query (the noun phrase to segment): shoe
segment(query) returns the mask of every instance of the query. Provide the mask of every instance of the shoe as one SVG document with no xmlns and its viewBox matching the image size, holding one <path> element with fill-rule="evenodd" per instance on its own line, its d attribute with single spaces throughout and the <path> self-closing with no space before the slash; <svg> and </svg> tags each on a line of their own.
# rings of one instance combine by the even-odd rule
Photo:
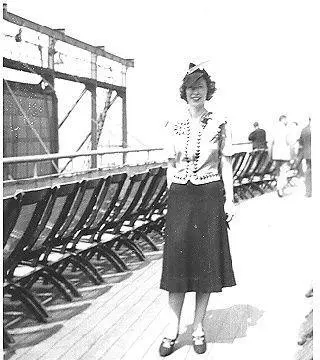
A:
<svg viewBox="0 0 320 360">
<path fill-rule="evenodd" d="M 203 334 L 204 335 L 196 336 L 192 336 L 193 345 L 194 351 L 198 354 L 202 354 L 206 352 L 206 347 L 207 349 L 205 335 Z"/>
<path fill-rule="evenodd" d="M 174 347 L 177 337 L 174 339 L 172 339 L 164 337 L 160 345 L 159 352 L 160 356 L 163 357 L 168 356 L 173 353 L 174 349 Z"/>
</svg>

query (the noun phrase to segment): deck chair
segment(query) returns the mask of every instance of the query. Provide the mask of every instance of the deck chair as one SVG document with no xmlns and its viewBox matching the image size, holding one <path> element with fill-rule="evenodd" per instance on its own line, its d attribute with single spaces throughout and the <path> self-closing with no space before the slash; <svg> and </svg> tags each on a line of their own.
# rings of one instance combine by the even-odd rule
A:
<svg viewBox="0 0 320 360">
<path fill-rule="evenodd" d="M 92 257 L 96 254 L 98 258 L 105 257 L 114 266 L 116 270 L 122 272 L 127 270 L 127 266 L 119 256 L 112 250 L 98 245 L 94 240 L 94 236 L 98 231 L 115 207 L 125 180 L 127 176 L 126 174 L 116 174 L 103 179 L 102 186 L 99 185 L 99 191 L 92 191 L 94 184 L 98 181 L 90 181 L 90 183 L 85 185 L 85 190 L 86 194 L 82 198 L 82 214 L 80 218 L 78 214 L 79 222 L 70 234 L 69 230 L 69 239 L 62 234 L 56 245 L 64 243 L 62 251 L 77 254 L 81 259 L 89 262 Z M 100 274 L 98 273 L 99 278 L 101 278 Z M 80 222 L 81 227 L 78 226 Z"/>
<path fill-rule="evenodd" d="M 138 209 L 138 216 L 130 221 L 129 225 L 133 227 L 135 233 L 139 236 L 143 238 L 149 243 L 148 239 L 149 239 L 148 235 L 151 231 L 155 231 L 162 235 L 162 231 L 165 221 L 165 211 L 167 204 L 167 194 L 166 169 L 161 168 L 156 177 L 154 186 L 152 189 L 152 196 L 148 200 L 148 201 L 142 204 L 141 209 Z M 154 244 L 150 244 L 152 250 L 157 251 L 158 247 Z"/>
<path fill-rule="evenodd" d="M 238 173 L 240 169 L 247 154 L 247 152 L 243 151 L 244 152 L 235 153 L 232 157 L 232 168 L 233 174 L 235 177 Z"/>
<path fill-rule="evenodd" d="M 275 176 L 276 162 L 272 160 L 269 156 L 267 150 L 264 156 L 261 160 L 261 164 L 260 165 L 256 170 L 254 175 L 251 179 L 251 187 L 257 190 L 262 194 L 268 189 L 272 190 L 273 189 L 272 185 L 275 180 Z"/>
<path fill-rule="evenodd" d="M 137 208 L 135 212 L 132 213 L 128 221 L 132 226 L 135 222 L 137 218 L 145 218 L 149 215 L 153 208 L 157 200 L 162 194 L 161 190 L 163 185 L 166 183 L 166 169 L 160 167 L 156 167 L 158 168 L 153 168 L 148 171 L 148 180 L 149 184 L 146 185 L 147 190 L 144 195 L 141 202 Z"/>
<path fill-rule="evenodd" d="M 261 178 L 264 173 L 265 169 L 268 166 L 269 160 L 268 150 L 259 150 L 261 154 L 257 157 L 256 164 L 251 169 L 251 173 L 248 173 L 247 181 L 248 182 L 242 186 L 246 187 L 246 188 L 251 190 L 253 195 L 254 195 L 254 190 L 257 190 L 260 194 L 264 194 L 264 190 L 263 189 L 260 185 L 261 185 Z"/>
<path fill-rule="evenodd" d="M 277 173 L 277 162 L 271 158 L 268 158 L 268 163 L 261 176 L 261 185 L 262 189 L 266 189 L 273 190 L 276 185 Z"/>
<path fill-rule="evenodd" d="M 167 203 L 169 192 L 167 185 L 167 182 L 165 181 L 161 188 L 160 193 L 151 210 L 151 211 L 147 217 L 147 219 L 151 219 L 151 225 L 153 230 L 157 231 L 160 235 L 163 235 L 164 228 L 166 217 L 167 207 Z"/>
<path fill-rule="evenodd" d="M 239 177 L 243 168 L 246 163 L 246 160 L 248 156 L 248 152 L 242 151 L 244 152 L 235 153 L 232 157 L 232 169 L 233 177 L 234 197 L 234 201 L 237 202 L 239 197 L 238 193 L 235 188 L 237 184 L 238 180 Z"/>
<path fill-rule="evenodd" d="M 236 202 L 240 199 L 246 199 L 248 198 L 241 186 L 242 184 L 242 180 L 246 175 L 248 171 L 252 164 L 254 153 L 252 152 L 248 152 L 244 158 L 241 166 L 239 167 L 237 172 L 233 174 L 233 179 L 234 197 Z"/>
<path fill-rule="evenodd" d="M 247 197 L 248 192 L 251 198 L 254 194 L 250 187 L 250 179 L 253 175 L 257 167 L 259 166 L 261 157 L 263 156 L 264 150 L 256 150 L 258 151 L 253 151 L 248 154 L 247 160 L 245 164 L 234 183 L 234 187 L 236 194 L 240 195 L 240 198 L 245 199 L 249 198 Z"/>
<path fill-rule="evenodd" d="M 15 343 L 13 336 L 7 331 L 5 327 L 3 327 L 3 348 L 6 349 L 11 345 Z"/>
<path fill-rule="evenodd" d="M 10 294 L 12 299 L 17 299 L 23 304 L 26 311 L 34 317 L 40 322 L 47 322 L 48 315 L 46 311 L 37 297 L 32 294 L 31 292 L 17 284 L 11 282 L 7 280 L 4 280 L 3 287 L 3 294 Z M 18 194 L 16 197 L 6 198 L 3 201 L 3 247 L 5 248 L 7 244 L 10 234 L 14 228 L 18 219 L 20 210 L 19 207 L 22 194 Z"/>
<path fill-rule="evenodd" d="M 121 230 L 125 221 L 130 219 L 131 214 L 134 214 L 142 200 L 143 189 L 145 188 L 149 173 L 134 174 L 130 177 L 128 186 L 127 186 L 121 199 L 116 205 L 107 218 L 106 218 L 104 223 L 96 235 L 95 240 L 101 244 L 98 246 L 106 246 L 106 248 L 111 248 L 114 246 L 115 250 L 119 250 L 123 246 L 124 246 L 131 250 L 137 257 L 141 261 L 145 260 L 145 256 L 139 246 L 134 241 L 134 234 L 130 230 L 128 233 L 127 228 L 123 233 Z"/>
<path fill-rule="evenodd" d="M 165 176 L 166 174 L 166 169 L 159 167 L 153 168 L 148 171 L 148 176 L 147 180 L 142 196 L 140 203 L 138 203 L 135 209 L 131 213 L 129 217 L 125 220 L 121 229 L 122 232 L 128 231 L 133 233 L 132 241 L 136 240 L 143 239 L 149 246 L 153 251 L 158 251 L 159 249 L 153 241 L 148 235 L 152 230 L 151 222 L 153 222 L 149 216 L 152 211 L 155 204 L 160 195 L 163 184 L 166 182 Z"/>
<path fill-rule="evenodd" d="M 75 245 L 75 239 L 90 216 L 96 204 L 100 192 L 104 184 L 107 180 L 105 178 L 95 179 L 85 180 L 80 183 L 78 192 L 73 200 L 72 204 L 68 209 L 63 216 L 64 221 L 58 230 L 49 236 L 46 240 L 44 244 L 46 248 L 46 252 L 42 260 L 44 263 L 49 262 L 51 266 L 55 268 L 60 274 L 72 263 L 74 271 L 78 267 L 96 286 L 104 282 L 103 278 L 81 250 L 77 249 Z M 58 193 L 57 199 L 61 200 L 63 198 L 66 205 L 66 193 Z"/>
<path fill-rule="evenodd" d="M 100 279 L 96 275 L 96 270 L 92 270 L 93 266 L 84 259 L 71 252 L 66 251 L 62 252 L 56 247 L 61 246 L 60 237 L 67 229 L 66 223 L 70 223 L 72 209 L 75 203 L 79 208 L 80 200 L 76 201 L 77 197 L 83 198 L 84 189 L 84 184 L 74 183 L 69 184 L 64 184 L 56 188 L 52 201 L 53 203 L 51 213 L 46 222 L 34 239 L 33 245 L 29 248 L 28 259 L 34 266 L 41 265 L 50 266 L 60 277 L 66 268 L 72 263 L 73 269 L 77 268 L 83 272 L 94 284 L 100 284 Z M 73 296 L 80 297 L 80 293 L 72 286 L 70 290 Z"/>
<path fill-rule="evenodd" d="M 21 301 L 23 301 L 23 296 L 27 296 L 33 285 L 41 278 L 53 285 L 66 300 L 71 301 L 72 297 L 69 292 L 73 292 L 73 286 L 64 278 L 55 272 L 51 267 L 43 265 L 34 265 L 28 261 L 29 255 L 29 251 L 32 247 L 38 233 L 45 224 L 47 219 L 51 214 L 55 189 L 45 189 L 30 191 L 22 194 L 18 206 L 18 214 L 16 223 L 11 232 L 7 231 L 8 237 L 4 247 L 4 278 L 8 285 L 4 287 L 17 295 L 21 294 Z M 41 320 L 41 314 L 45 317 L 45 313 L 43 308 L 38 306 L 38 303 L 33 301 L 33 298 L 29 297 L 28 302 L 33 304 L 38 310 L 39 314 L 39 320 Z M 27 288 L 28 292 L 22 291 Z"/>
</svg>

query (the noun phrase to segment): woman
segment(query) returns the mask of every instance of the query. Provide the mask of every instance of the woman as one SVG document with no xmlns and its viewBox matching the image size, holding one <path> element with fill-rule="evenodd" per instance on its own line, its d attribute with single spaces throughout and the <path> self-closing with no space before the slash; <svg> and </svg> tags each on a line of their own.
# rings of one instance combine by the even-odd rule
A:
<svg viewBox="0 0 320 360">
<path fill-rule="evenodd" d="M 192 336 L 194 350 L 198 353 L 203 353 L 207 350 L 203 322 L 211 292 L 221 292 L 223 287 L 235 286 L 235 282 L 228 240 L 227 227 L 234 214 L 232 166 L 231 161 L 232 151 L 231 134 L 227 122 L 218 118 L 212 113 L 205 109 L 205 101 L 211 99 L 215 90 L 215 84 L 206 71 L 191 63 L 180 89 L 180 96 L 189 104 L 187 117 L 169 126 L 168 159 L 167 177 L 169 189 L 168 208 L 166 224 L 166 238 L 163 257 L 163 267 L 160 288 L 169 291 L 169 325 L 159 350 L 161 357 L 172 354 L 178 334 L 181 312 L 186 292 L 196 292 L 196 304 Z"/>
</svg>

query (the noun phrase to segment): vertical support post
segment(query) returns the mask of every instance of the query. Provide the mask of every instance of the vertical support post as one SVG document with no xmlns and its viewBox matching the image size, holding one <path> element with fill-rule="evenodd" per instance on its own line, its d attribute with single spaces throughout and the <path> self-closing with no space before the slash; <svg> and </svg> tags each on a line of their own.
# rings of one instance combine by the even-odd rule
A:
<svg viewBox="0 0 320 360">
<path fill-rule="evenodd" d="M 91 150 L 97 150 L 97 88 L 96 83 L 95 85 L 91 87 L 90 92 L 91 90 Z M 97 55 L 92 53 L 91 54 L 91 78 L 95 80 L 97 80 Z M 91 158 L 91 168 L 97 168 L 97 155 L 92 155 Z"/>
<path fill-rule="evenodd" d="M 122 65 L 121 76 L 122 74 L 121 83 L 122 81 L 122 86 L 125 87 L 126 87 L 126 83 L 127 81 L 126 77 L 127 73 L 127 67 L 124 65 Z"/>
<path fill-rule="evenodd" d="M 53 94 L 52 98 L 52 122 L 50 122 L 50 135 L 55 140 L 52 147 L 51 146 L 50 151 L 54 153 L 59 151 L 59 145 L 58 138 L 59 140 L 58 129 L 58 102 L 57 98 L 55 94 L 55 79 L 53 74 L 48 74 L 44 77 L 48 84 L 47 88 L 49 92 Z M 48 54 L 48 68 L 54 71 L 55 65 L 54 59 L 56 51 L 55 49 L 56 39 L 50 36 L 49 35 Z M 52 170 L 54 173 L 59 172 L 59 160 L 52 160 Z M 46 101 L 46 105 L 48 105 L 47 100 Z M 41 162 L 40 165 L 41 167 Z"/>
<path fill-rule="evenodd" d="M 49 37 L 48 55 L 48 68 L 54 70 L 54 61 L 55 51 L 55 45 L 56 41 L 53 37 Z"/>
<path fill-rule="evenodd" d="M 122 147 L 124 151 L 127 146 L 128 146 L 127 129 L 127 120 L 126 93 L 126 89 L 122 95 Z M 127 158 L 127 153 L 123 153 L 123 164 L 126 164 Z"/>
</svg>

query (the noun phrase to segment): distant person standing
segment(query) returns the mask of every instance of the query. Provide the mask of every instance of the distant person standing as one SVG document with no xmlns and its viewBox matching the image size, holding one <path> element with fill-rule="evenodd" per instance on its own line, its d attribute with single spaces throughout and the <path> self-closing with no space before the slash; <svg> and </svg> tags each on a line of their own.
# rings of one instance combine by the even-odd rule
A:
<svg viewBox="0 0 320 360">
<path fill-rule="evenodd" d="M 262 149 L 266 149 L 267 147 L 266 137 L 266 133 L 264 129 L 259 128 L 259 123 L 255 121 L 253 125 L 255 130 L 250 133 L 248 138 L 252 143 L 253 150 Z"/>
<path fill-rule="evenodd" d="M 289 168 L 289 164 L 291 159 L 291 154 L 290 131 L 286 115 L 281 115 L 278 122 L 275 127 L 270 145 L 269 152 L 273 160 L 277 161 L 278 174 L 277 183 L 277 193 L 280 198 L 284 195 L 284 189 L 288 182 L 287 176 Z"/>
<path fill-rule="evenodd" d="M 311 167 L 311 118 L 309 118 L 309 122 L 307 126 L 306 127 L 302 129 L 301 134 L 299 139 L 300 149 L 301 153 L 302 151 L 302 155 L 306 162 L 305 183 L 306 191 L 305 195 L 308 197 L 312 197 L 312 181 L 311 176 L 312 178 Z"/>
<path fill-rule="evenodd" d="M 299 127 L 298 123 L 295 121 L 294 121 L 288 125 L 289 133 L 289 140 L 291 148 L 291 162 L 294 162 L 298 154 L 299 150 L 299 140 L 301 132 L 301 130 Z"/>
</svg>

